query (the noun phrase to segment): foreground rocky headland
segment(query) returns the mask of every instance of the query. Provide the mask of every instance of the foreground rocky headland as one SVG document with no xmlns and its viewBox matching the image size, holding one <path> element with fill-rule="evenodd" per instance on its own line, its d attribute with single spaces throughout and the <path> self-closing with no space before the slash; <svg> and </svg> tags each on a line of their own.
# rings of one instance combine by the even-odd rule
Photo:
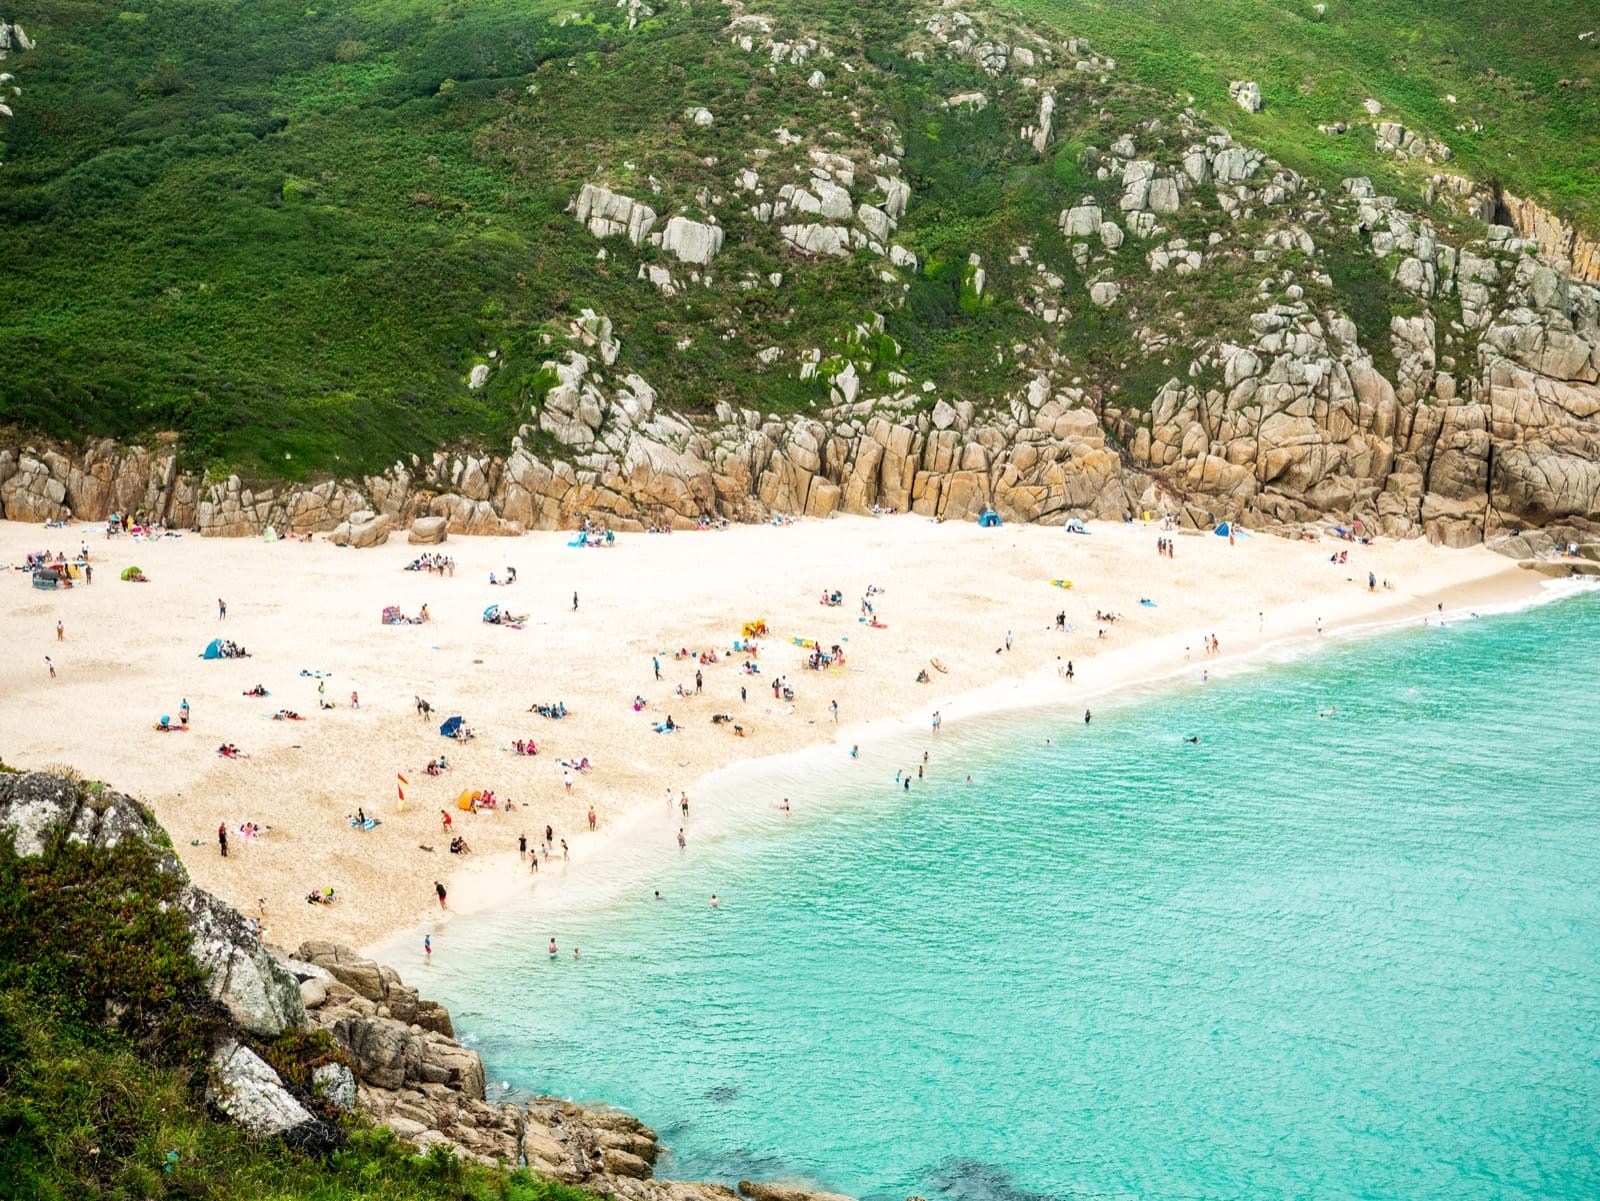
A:
<svg viewBox="0 0 1600 1201">
<path fill-rule="evenodd" d="M 741 1182 L 738 1192 L 726 1185 L 659 1180 L 652 1174 L 663 1149 L 653 1130 L 630 1116 L 541 1096 L 522 1104 L 488 1101 L 480 1056 L 455 1040 L 449 1012 L 404 984 L 396 972 L 333 943 L 305 942 L 292 954 L 261 943 L 237 910 L 189 882 L 164 832 L 143 805 L 113 790 L 93 791 L 65 774 L 0 772 L 0 833 L 20 857 L 45 856 L 59 841 L 109 854 L 133 841 L 156 851 L 161 871 L 181 882 L 177 902 L 191 936 L 190 953 L 223 1017 L 211 1038 L 205 1088 L 208 1104 L 256 1138 L 281 1138 L 311 1150 L 337 1145 L 341 1138 L 333 1123 L 340 1115 L 357 1115 L 382 1125 L 422 1152 L 436 1145 L 486 1164 L 516 1165 L 596 1193 L 639 1201 L 732 1201 L 741 1194 L 753 1201 L 804 1201 L 832 1196 L 790 1187 Z M 338 1053 L 319 1057 L 301 1084 L 285 1077 L 267 1059 L 267 1043 L 297 1032 L 326 1032 Z"/>
</svg>

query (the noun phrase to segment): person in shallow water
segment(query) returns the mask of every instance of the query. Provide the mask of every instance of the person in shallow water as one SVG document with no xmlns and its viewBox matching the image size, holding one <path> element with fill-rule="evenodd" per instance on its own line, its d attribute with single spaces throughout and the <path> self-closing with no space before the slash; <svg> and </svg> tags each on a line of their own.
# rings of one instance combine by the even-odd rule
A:
<svg viewBox="0 0 1600 1201">
<path fill-rule="evenodd" d="M 549 942 L 548 952 L 550 959 L 555 959 L 558 954 L 557 940 L 552 936 Z"/>
</svg>

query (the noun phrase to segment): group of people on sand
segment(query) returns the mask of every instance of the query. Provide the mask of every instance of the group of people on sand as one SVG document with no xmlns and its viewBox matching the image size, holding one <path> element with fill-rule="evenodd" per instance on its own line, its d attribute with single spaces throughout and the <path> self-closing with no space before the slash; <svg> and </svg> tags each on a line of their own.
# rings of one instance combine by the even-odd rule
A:
<svg viewBox="0 0 1600 1201">
<path fill-rule="evenodd" d="M 518 739 L 513 741 L 511 745 L 512 753 L 519 756 L 534 756 L 538 754 L 537 744 L 531 739 Z"/>
<path fill-rule="evenodd" d="M 405 570 L 424 572 L 431 574 L 454 576 L 455 562 L 453 558 L 442 554 L 429 552 L 421 555 L 406 566 Z"/>
<path fill-rule="evenodd" d="M 843 666 L 845 662 L 845 654 L 840 644 L 834 643 L 828 652 L 824 652 L 819 645 L 813 647 L 804 664 L 805 669 L 819 671 L 836 666 Z"/>
<path fill-rule="evenodd" d="M 219 640 L 218 657 L 228 659 L 250 657 L 249 652 L 241 645 L 231 640 Z"/>
<path fill-rule="evenodd" d="M 439 776 L 449 769 L 450 766 L 445 756 L 442 754 L 436 759 L 430 759 L 424 770 L 427 775 L 432 776 Z"/>
<path fill-rule="evenodd" d="M 564 703 L 559 701 L 551 704 L 537 703 L 530 705 L 528 712 L 544 717 L 557 720 L 565 718 L 569 713 Z"/>
<path fill-rule="evenodd" d="M 1162 537 L 1158 537 L 1157 544 L 1158 556 L 1166 558 L 1175 558 L 1175 540 L 1170 538 Z"/>
<path fill-rule="evenodd" d="M 217 753 L 224 758 L 235 759 L 242 759 L 249 758 L 248 754 L 244 752 L 234 744 L 230 742 L 225 742 L 218 747 Z"/>
</svg>

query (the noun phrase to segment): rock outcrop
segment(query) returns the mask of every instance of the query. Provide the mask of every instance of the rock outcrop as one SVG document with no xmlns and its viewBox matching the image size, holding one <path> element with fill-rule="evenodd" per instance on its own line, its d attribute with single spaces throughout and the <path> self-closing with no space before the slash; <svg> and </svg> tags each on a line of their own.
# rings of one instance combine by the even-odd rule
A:
<svg viewBox="0 0 1600 1201">
<path fill-rule="evenodd" d="M 192 937 L 191 954 L 203 972 L 210 997 L 222 1003 L 239 1029 L 267 1039 L 307 1023 L 298 982 L 258 940 L 235 909 L 208 892 L 192 885 L 159 826 L 149 812 L 128 796 L 108 789 L 91 793 L 71 779 L 52 773 L 0 774 L 0 836 L 8 837 L 19 856 L 40 856 L 54 838 L 108 851 L 131 839 L 144 842 L 156 852 L 162 870 L 183 882 L 176 899 Z"/>
</svg>

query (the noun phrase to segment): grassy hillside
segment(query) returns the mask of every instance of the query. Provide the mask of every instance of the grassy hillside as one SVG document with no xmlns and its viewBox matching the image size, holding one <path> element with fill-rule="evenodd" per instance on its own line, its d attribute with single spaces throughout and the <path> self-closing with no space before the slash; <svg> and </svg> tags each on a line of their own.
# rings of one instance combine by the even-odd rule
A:
<svg viewBox="0 0 1600 1201">
<path fill-rule="evenodd" d="M 1317 131 L 1319 125 L 1367 119 L 1362 100 L 1373 97 L 1383 105 L 1382 117 L 1434 135 L 1453 149 L 1453 170 L 1535 198 L 1600 234 L 1600 39 L 1578 41 L 1580 33 L 1600 29 L 1600 7 L 1566 0 L 1532 0 L 1515 6 L 1489 0 L 1332 0 L 1321 5 L 1309 0 L 1015 0 L 1017 11 L 1059 28 L 1088 36 L 1118 58 L 1119 68 L 1158 92 L 1191 95 L 1216 118 L 1295 169 L 1325 178 L 1384 172 L 1394 164 L 1376 154 L 1367 130 L 1332 138 Z M 1247 78 L 1260 83 L 1266 107 L 1253 116 L 1227 102 L 1227 82 Z"/>
<path fill-rule="evenodd" d="M 588 1194 L 529 1176 L 466 1165 L 442 1150 L 421 1159 L 387 1133 L 349 1124 L 344 1147 L 318 1158 L 276 1142 L 253 1143 L 205 1109 L 200 1090 L 206 1040 L 222 1018 L 200 985 L 181 916 L 171 904 L 178 882 L 157 869 L 151 849 L 131 838 L 110 853 L 59 842 L 37 858 L 19 859 L 8 838 L 0 839 L 0 923 L 10 934 L 0 946 L 0 1198 L 36 1201 L 88 1201 L 203 1197 L 235 1201 L 595 1201 Z M 284 1070 L 327 1047 L 292 1033 L 260 1050 Z"/>
<path fill-rule="evenodd" d="M 856 326 L 884 313 L 888 336 L 870 357 L 872 372 L 936 381 L 942 394 L 987 400 L 1025 380 L 1029 355 L 1065 354 L 1107 389 L 1147 393 L 1135 339 L 1137 305 L 1106 312 L 1082 303 L 1048 327 L 1017 302 L 1032 273 L 1009 259 L 1026 243 L 1081 297 L 1085 285 L 1054 228 L 1055 214 L 1086 192 L 1114 195 L 1084 164 L 1084 152 L 1195 96 L 1197 104 L 1285 162 L 1321 177 L 1373 170 L 1406 195 L 1419 190 L 1372 156 L 1370 130 L 1328 140 L 1314 123 L 1354 115 L 1370 93 L 1393 115 L 1446 138 L 1469 166 L 1593 222 L 1600 210 L 1595 43 L 1578 43 L 1575 7 L 1539 0 L 1512 24 L 1482 3 L 1334 1 L 1320 21 L 1308 7 L 1207 0 L 1024 0 L 1022 15 L 1058 36 L 1087 35 L 1119 64 L 1110 81 L 1066 80 L 1054 142 L 1041 161 L 1015 133 L 1038 100 L 1007 78 L 912 50 L 923 7 L 803 0 L 771 11 L 779 38 L 819 37 L 834 57 L 781 69 L 729 41 L 725 5 L 667 6 L 629 30 L 626 8 L 593 3 L 328 0 L 312 6 L 280 0 L 37 0 L 12 13 L 40 43 L 7 63 L 25 86 L 1 153 L 0 421 L 63 436 L 178 431 L 190 461 L 260 475 L 352 474 L 454 442 L 502 449 L 543 393 L 549 344 L 584 307 L 608 314 L 622 338 L 622 360 L 680 409 L 706 409 L 719 399 L 785 412 L 818 402 L 825 385 L 798 380 L 798 351 L 841 352 Z M 820 262 L 798 258 L 733 200 L 733 173 L 772 150 L 775 128 L 870 159 L 899 137 L 913 203 L 895 239 L 918 254 L 919 269 L 884 278 L 885 261 L 868 252 Z M 662 258 L 614 237 L 601 246 L 564 210 L 587 181 L 607 182 L 669 214 L 715 215 L 730 233 L 711 282 L 663 297 L 637 274 Z M 1191 332 L 1234 317 L 1248 298 L 1225 270 L 1186 303 Z M 1258 78 L 1269 107 L 1251 118 L 1226 101 L 1228 78 Z M 1372 290 L 1336 273 L 1335 303 L 1372 306 Z M 985 111 L 944 107 L 943 98 L 978 89 L 996 96 Z M 466 373 L 493 352 L 496 368 L 483 391 L 468 391 Z M 967 256 L 980 253 L 990 286 L 976 295 Z M 716 112 L 711 129 L 682 119 L 687 105 Z M 1487 127 L 1469 138 L 1451 127 L 1471 112 Z M 808 87 L 811 68 L 826 68 L 827 87 Z"/>
</svg>

